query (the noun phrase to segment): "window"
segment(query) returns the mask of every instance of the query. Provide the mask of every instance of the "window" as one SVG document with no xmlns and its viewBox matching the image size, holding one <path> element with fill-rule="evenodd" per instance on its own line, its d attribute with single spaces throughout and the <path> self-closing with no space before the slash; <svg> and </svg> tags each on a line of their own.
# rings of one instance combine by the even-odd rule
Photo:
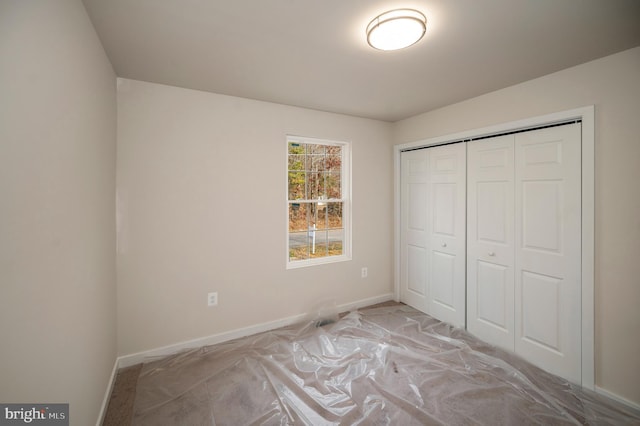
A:
<svg viewBox="0 0 640 426">
<path fill-rule="evenodd" d="M 350 243 L 350 145 L 347 143 L 289 136 L 287 140 L 287 213 L 288 217 L 287 246 L 287 268 L 292 268 L 339 261 L 349 260 L 351 256 Z"/>
</svg>

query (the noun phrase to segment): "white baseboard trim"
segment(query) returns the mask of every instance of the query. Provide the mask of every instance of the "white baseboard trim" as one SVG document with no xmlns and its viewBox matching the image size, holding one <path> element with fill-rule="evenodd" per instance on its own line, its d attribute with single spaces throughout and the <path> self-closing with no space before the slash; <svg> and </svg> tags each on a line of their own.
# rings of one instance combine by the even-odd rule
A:
<svg viewBox="0 0 640 426">
<path fill-rule="evenodd" d="M 620 403 L 640 413 L 640 404 L 627 399 L 611 392 L 607 390 L 596 385 L 595 390 L 596 393 L 604 396 Z"/>
<path fill-rule="evenodd" d="M 101 426 L 103 422 L 111 395 L 115 381 L 116 376 L 119 365 L 119 359 L 115 359 L 114 364 L 106 390 L 100 410 L 97 419 L 96 426 Z"/>
<path fill-rule="evenodd" d="M 308 318 L 309 314 L 305 313 L 250 326 L 204 337 L 190 340 L 153 349 L 119 357 L 118 360 L 118 368 L 123 368 L 156 358 L 162 357 L 174 354 L 183 350 L 196 348 L 220 343 L 247 336 L 288 326 L 296 323 Z M 339 312 L 343 312 L 364 307 L 375 304 L 393 300 L 393 293 L 385 294 L 340 305 L 337 306 Z"/>
<path fill-rule="evenodd" d="M 190 340 L 153 349 L 119 357 L 119 367 L 123 368 L 156 358 L 160 358 L 166 356 L 174 354 L 181 351 L 220 343 L 286 326 L 293 324 L 302 320 L 306 317 L 306 313 L 293 316 L 229 331 L 200 338 Z"/>
<path fill-rule="evenodd" d="M 355 302 L 339 305 L 337 307 L 339 312 L 345 312 L 361 308 L 372 305 L 389 301 L 394 300 L 394 296 L 393 293 L 388 293 L 382 295 L 360 300 Z"/>
</svg>

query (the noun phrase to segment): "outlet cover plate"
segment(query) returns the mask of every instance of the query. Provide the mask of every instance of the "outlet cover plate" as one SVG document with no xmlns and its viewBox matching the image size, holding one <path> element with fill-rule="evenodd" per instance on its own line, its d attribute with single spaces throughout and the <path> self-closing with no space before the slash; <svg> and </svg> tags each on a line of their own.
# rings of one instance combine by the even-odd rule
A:
<svg viewBox="0 0 640 426">
<path fill-rule="evenodd" d="M 211 292 L 209 293 L 208 294 L 208 299 L 207 297 L 208 305 L 209 307 L 214 306 L 216 306 L 218 303 L 218 293 L 216 292 Z"/>
</svg>

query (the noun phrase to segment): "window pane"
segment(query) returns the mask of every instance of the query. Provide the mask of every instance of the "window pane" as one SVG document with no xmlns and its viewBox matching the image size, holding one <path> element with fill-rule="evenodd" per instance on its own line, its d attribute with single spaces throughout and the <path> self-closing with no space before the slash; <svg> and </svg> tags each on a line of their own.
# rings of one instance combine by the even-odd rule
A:
<svg viewBox="0 0 640 426">
<path fill-rule="evenodd" d="M 342 164 L 342 157 L 339 155 L 328 155 L 325 160 L 325 167 L 327 171 L 331 171 L 338 172 L 341 170 Z"/>
<path fill-rule="evenodd" d="M 339 229 L 343 228 L 343 203 L 339 202 L 332 203 L 327 203 L 327 216 L 328 224 L 329 228 L 334 229 Z"/>
<path fill-rule="evenodd" d="M 323 155 L 312 155 L 308 157 L 311 165 L 309 170 L 316 172 L 321 172 L 325 170 L 325 156 Z"/>
<path fill-rule="evenodd" d="M 342 255 L 343 253 L 344 230 L 341 229 L 328 230 L 328 255 L 333 256 Z"/>
<path fill-rule="evenodd" d="M 312 207 L 314 211 L 313 219 L 311 223 L 315 223 L 317 229 L 322 230 L 327 228 L 327 204 L 323 202 L 317 202 L 319 203 L 314 203 Z"/>
<path fill-rule="evenodd" d="M 326 197 L 325 187 L 324 180 L 324 173 L 309 172 L 307 175 L 307 195 L 308 199 L 325 199 Z"/>
<path fill-rule="evenodd" d="M 305 188 L 305 184 L 306 172 L 288 172 L 289 192 L 289 200 L 306 199 Z"/>
<path fill-rule="evenodd" d="M 305 203 L 291 203 L 289 206 L 289 231 L 293 232 L 296 231 L 307 231 L 309 224 L 309 204 Z"/>
<path fill-rule="evenodd" d="M 293 261 L 294 260 L 304 260 L 309 258 L 309 237 L 308 232 L 298 232 L 296 233 L 289 233 L 289 259 Z"/>
<path fill-rule="evenodd" d="M 321 172 L 325 170 L 325 158 L 326 146 L 312 144 L 308 146 L 307 150 L 308 152 L 308 157 L 307 161 L 309 165 L 309 170 L 316 172 Z"/>
<path fill-rule="evenodd" d="M 327 231 L 313 231 L 309 233 L 311 237 L 309 241 L 309 254 L 311 258 L 326 257 L 328 254 L 328 236 Z"/>
<path fill-rule="evenodd" d="M 304 155 L 289 155 L 288 158 L 288 170 L 291 171 L 302 171 L 306 170 L 305 166 L 306 156 Z"/>
<path fill-rule="evenodd" d="M 325 155 L 327 146 L 318 144 L 308 144 L 307 147 L 307 153 L 313 155 L 320 155 L 324 156 Z"/>
<path fill-rule="evenodd" d="M 341 156 L 342 152 L 342 147 L 337 145 L 327 145 L 326 148 L 326 154 L 329 155 L 334 155 Z"/>
<path fill-rule="evenodd" d="M 339 172 L 327 172 L 325 179 L 326 194 L 328 199 L 342 199 L 341 190 L 341 176 Z"/>
<path fill-rule="evenodd" d="M 306 148 L 306 144 L 302 144 L 290 142 L 288 145 L 288 154 L 305 154 Z"/>
</svg>

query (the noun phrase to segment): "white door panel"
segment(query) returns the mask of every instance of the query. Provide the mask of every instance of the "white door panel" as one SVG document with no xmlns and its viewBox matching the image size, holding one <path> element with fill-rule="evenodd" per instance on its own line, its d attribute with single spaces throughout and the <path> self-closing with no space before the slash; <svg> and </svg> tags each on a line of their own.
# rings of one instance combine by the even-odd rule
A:
<svg viewBox="0 0 640 426">
<path fill-rule="evenodd" d="M 408 196 L 408 221 L 407 223 L 408 229 L 420 231 L 426 231 L 426 219 L 424 216 L 424 212 L 426 208 L 426 182 L 407 182 Z"/>
<path fill-rule="evenodd" d="M 432 272 L 430 283 L 431 296 L 430 301 L 433 304 L 438 304 L 443 308 L 450 310 L 455 310 L 455 294 L 454 290 L 456 257 L 448 253 L 441 252 L 437 250 L 432 250 L 431 266 Z"/>
<path fill-rule="evenodd" d="M 497 244 L 508 245 L 508 236 L 507 221 L 511 219 L 506 218 L 507 210 L 507 202 L 510 197 L 509 193 L 512 187 L 508 181 L 481 181 L 476 183 L 476 200 L 480 200 L 476 206 L 477 233 L 476 237 L 478 241 L 490 244 Z"/>
<path fill-rule="evenodd" d="M 521 339 L 558 353 L 563 352 L 560 342 L 559 313 L 557 308 L 560 303 L 560 289 L 562 285 L 562 279 L 526 271 L 522 271 L 521 279 L 522 311 L 522 321 Z M 540 307 L 548 307 L 541 310 Z"/>
<path fill-rule="evenodd" d="M 476 302 L 476 321 L 483 323 L 482 326 L 486 326 L 492 328 L 497 328 L 496 332 L 508 335 L 510 326 L 508 322 L 510 307 L 507 305 L 512 305 L 512 301 L 508 299 L 508 295 L 507 287 L 509 283 L 508 276 L 509 268 L 505 266 L 478 260 L 476 268 L 477 274 L 476 278 L 478 298 Z"/>
<path fill-rule="evenodd" d="M 426 259 L 426 248 L 408 244 L 407 246 L 406 285 L 407 297 L 411 297 L 411 292 L 415 298 L 422 298 L 426 297 L 426 265 L 424 260 Z"/>
<path fill-rule="evenodd" d="M 400 298 L 403 302 L 421 311 L 427 311 L 427 304 L 428 238 L 427 228 L 428 222 L 428 212 L 427 208 L 428 194 L 428 157 L 424 149 L 401 153 L 401 160 L 401 290 Z"/>
<path fill-rule="evenodd" d="M 515 276 L 516 332 L 515 351 L 550 372 L 560 375 L 576 383 L 580 383 L 581 377 L 581 180 L 580 123 L 516 134 L 515 154 L 516 162 L 516 253 Z"/>
<path fill-rule="evenodd" d="M 408 182 L 406 185 L 407 193 L 405 199 L 407 203 L 407 209 L 406 232 L 407 243 L 414 246 L 426 248 L 426 238 L 427 224 L 425 215 L 427 206 L 427 199 L 426 195 L 427 187 L 427 182 Z M 414 176 L 414 179 L 419 179 L 419 176 Z"/>
<path fill-rule="evenodd" d="M 439 319 L 461 327 L 465 326 L 465 264 L 466 244 L 465 239 L 466 225 L 465 221 L 466 207 L 465 189 L 466 183 L 466 150 L 463 143 L 401 153 L 401 223 L 401 300 L 410 305 Z"/>
<path fill-rule="evenodd" d="M 431 217 L 430 240 L 430 265 L 428 314 L 459 327 L 465 327 L 466 284 L 465 279 L 466 237 L 466 148 L 464 143 L 456 144 L 429 148 L 430 162 L 429 180 L 430 184 L 430 196 L 429 201 Z"/>
<path fill-rule="evenodd" d="M 457 183 L 446 183 L 432 182 L 432 203 L 433 223 L 432 234 L 447 237 L 455 237 L 456 233 L 455 224 L 456 198 L 457 189 Z"/>
<path fill-rule="evenodd" d="M 469 331 L 481 338 L 506 349 L 513 350 L 514 329 L 514 281 L 513 277 L 514 255 L 514 208 L 513 183 L 514 165 L 513 136 L 504 136 L 468 143 L 468 188 L 467 192 L 468 204 L 467 268 L 468 312 L 467 322 Z"/>
</svg>

